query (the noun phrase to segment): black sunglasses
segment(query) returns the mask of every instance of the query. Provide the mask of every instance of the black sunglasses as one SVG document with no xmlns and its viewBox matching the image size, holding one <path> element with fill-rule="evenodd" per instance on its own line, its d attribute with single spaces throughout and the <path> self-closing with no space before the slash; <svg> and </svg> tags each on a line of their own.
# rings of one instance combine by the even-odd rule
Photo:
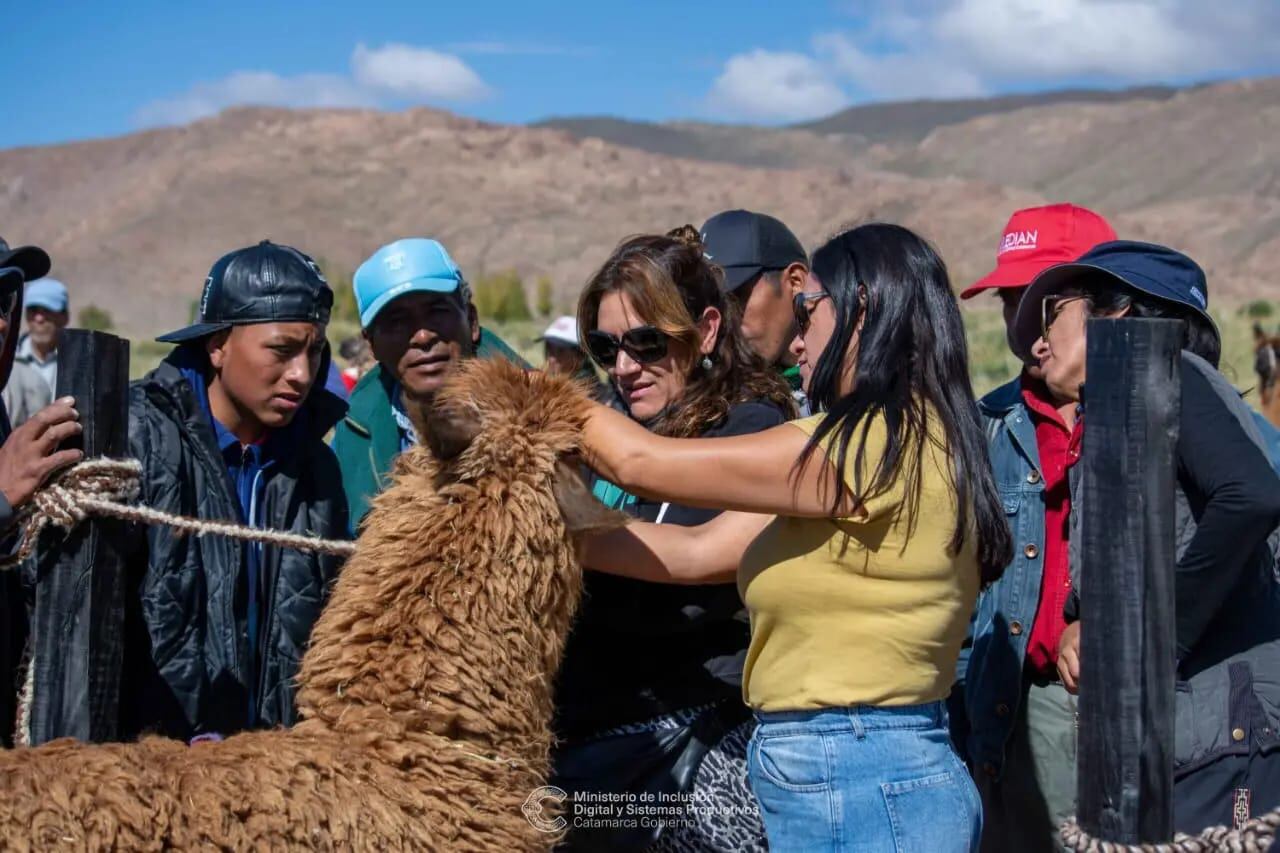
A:
<svg viewBox="0 0 1280 853">
<path fill-rule="evenodd" d="M 600 330 L 591 330 L 586 336 L 588 350 L 593 359 L 606 369 L 614 366 L 619 350 L 625 351 L 632 359 L 641 364 L 651 364 L 665 357 L 668 351 L 668 335 L 655 327 L 647 325 L 626 330 L 620 338 Z"/>
<path fill-rule="evenodd" d="M 1060 311 L 1062 306 L 1070 302 L 1088 298 L 1082 295 L 1068 296 L 1050 295 L 1043 298 L 1041 304 L 1041 327 L 1042 337 L 1047 338 L 1049 330 Z"/>
<path fill-rule="evenodd" d="M 793 298 L 793 309 L 797 326 L 800 334 L 805 334 L 808 330 L 811 318 L 811 309 L 807 307 L 810 302 L 814 303 L 830 295 L 824 291 L 816 291 L 812 292 L 800 292 L 795 294 Z"/>
</svg>

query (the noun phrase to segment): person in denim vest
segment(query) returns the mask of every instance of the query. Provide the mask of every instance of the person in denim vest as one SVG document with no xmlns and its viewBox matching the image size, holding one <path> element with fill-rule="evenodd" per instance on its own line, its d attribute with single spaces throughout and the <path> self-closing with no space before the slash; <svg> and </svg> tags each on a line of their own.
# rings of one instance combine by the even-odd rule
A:
<svg viewBox="0 0 1280 853">
<path fill-rule="evenodd" d="M 1033 851 L 1055 849 L 1057 824 L 1073 814 L 1075 793 L 1075 700 L 1057 679 L 1057 643 L 1065 627 L 1063 611 L 1070 589 L 1065 529 L 1070 505 L 1067 472 L 1080 453 L 1075 401 L 1056 398 L 1043 382 L 1038 365 L 1026 364 L 1019 376 L 988 394 L 978 403 L 985 423 L 994 475 L 1015 542 L 1014 558 L 998 581 L 981 594 L 959 670 L 960 682 L 951 699 L 953 735 L 975 775 L 984 806 L 983 850 Z M 1009 331 L 1022 296 L 1037 273 L 1060 262 L 1074 260 L 1096 244 L 1115 238 L 1112 229 L 1097 213 L 1069 204 L 1057 204 L 1014 212 L 1001 236 L 995 270 L 962 293 L 965 300 L 990 290 L 1000 300 Z"/>
<path fill-rule="evenodd" d="M 1222 338 L 1207 308 L 1209 292 L 1204 272 L 1191 258 L 1166 246 L 1115 240 L 1098 246 L 1075 262 L 1058 265 L 1036 277 L 1018 310 L 1011 339 L 1017 354 L 1038 359 L 1046 385 L 1059 395 L 1082 402 L 1081 421 L 1088 423 L 1086 384 L 1087 318 L 1161 318 L 1182 320 L 1183 340 L 1179 366 L 1178 427 L 1174 464 L 1176 564 L 1170 567 L 1174 581 L 1176 657 L 1175 728 L 1172 747 L 1174 830 L 1195 835 L 1210 826 L 1237 824 L 1280 806 L 1280 583 L 1274 575 L 1276 530 L 1280 525 L 1280 480 L 1271 468 L 1249 407 L 1218 369 Z M 1090 508 L 1076 500 L 1070 519 L 1070 571 L 1074 589 L 1065 616 L 1071 624 L 1060 638 L 1058 667 L 1063 686 L 1072 691 L 1091 674 L 1080 670 L 1080 632 L 1090 630 L 1079 613 L 1079 585 L 1107 566 L 1081 565 L 1081 514 Z M 1071 474 L 1072 497 L 1082 492 L 1079 473 Z"/>
</svg>

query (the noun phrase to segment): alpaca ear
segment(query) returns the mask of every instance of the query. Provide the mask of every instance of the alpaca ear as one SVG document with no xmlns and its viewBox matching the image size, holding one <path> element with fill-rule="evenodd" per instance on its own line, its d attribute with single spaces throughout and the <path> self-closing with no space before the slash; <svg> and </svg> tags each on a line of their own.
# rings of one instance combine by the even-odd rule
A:
<svg viewBox="0 0 1280 853">
<path fill-rule="evenodd" d="M 447 400 L 411 413 L 418 433 L 437 459 L 443 461 L 452 460 L 461 454 L 481 431 L 481 419 L 478 409 L 456 400 Z"/>
<path fill-rule="evenodd" d="M 601 533 L 620 528 L 628 522 L 628 515 L 608 508 L 593 496 L 586 486 L 578 467 L 560 458 L 557 462 L 553 482 L 553 492 L 560 509 L 567 531 L 572 535 Z"/>
</svg>

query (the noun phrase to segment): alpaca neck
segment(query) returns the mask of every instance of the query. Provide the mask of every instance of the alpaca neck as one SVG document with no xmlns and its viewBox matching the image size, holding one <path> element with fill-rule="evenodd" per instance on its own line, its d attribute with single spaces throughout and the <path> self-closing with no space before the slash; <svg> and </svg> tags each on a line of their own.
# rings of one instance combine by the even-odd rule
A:
<svg viewBox="0 0 1280 853">
<path fill-rule="evenodd" d="M 299 711 L 304 718 L 336 730 L 362 728 L 370 715 L 389 716 L 408 731 L 426 731 L 475 746 L 477 750 L 527 761 L 545 762 L 550 743 L 553 682 L 578 594 L 578 574 L 565 572 L 573 584 L 540 591 L 503 589 L 493 576 L 498 567 L 514 567 L 529 559 L 528 550 L 486 558 L 484 568 L 474 565 L 476 557 L 448 549 L 424 562 L 420 572 L 407 571 L 366 536 L 355 558 L 348 564 L 317 627 L 300 673 Z M 557 560 L 574 560 L 562 545 Z"/>
</svg>

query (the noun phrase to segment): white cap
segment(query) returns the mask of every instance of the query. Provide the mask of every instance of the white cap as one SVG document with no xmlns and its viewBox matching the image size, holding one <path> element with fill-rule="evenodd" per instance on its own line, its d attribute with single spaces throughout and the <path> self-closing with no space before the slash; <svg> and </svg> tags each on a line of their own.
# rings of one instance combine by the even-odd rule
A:
<svg viewBox="0 0 1280 853">
<path fill-rule="evenodd" d="M 565 315 L 555 319 L 542 335 L 542 340 L 548 340 L 566 344 L 580 348 L 577 324 L 575 317 Z"/>
</svg>

